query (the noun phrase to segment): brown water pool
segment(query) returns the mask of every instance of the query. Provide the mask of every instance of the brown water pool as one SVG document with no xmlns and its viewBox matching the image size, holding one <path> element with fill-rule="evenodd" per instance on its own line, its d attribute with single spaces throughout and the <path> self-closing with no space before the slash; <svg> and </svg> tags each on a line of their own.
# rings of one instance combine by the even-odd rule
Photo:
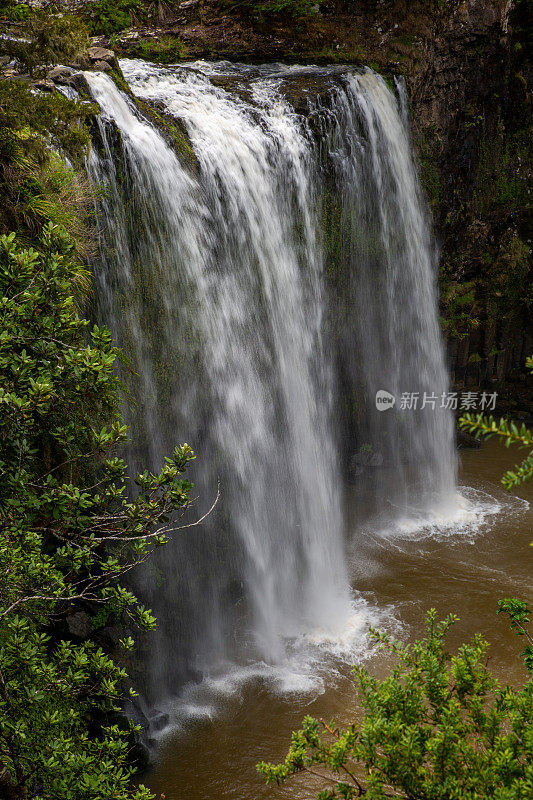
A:
<svg viewBox="0 0 533 800">
<path fill-rule="evenodd" d="M 518 656 L 522 642 L 510 633 L 506 619 L 496 614 L 498 600 L 511 595 L 533 601 L 531 574 L 533 561 L 533 486 L 527 485 L 508 496 L 499 483 L 502 474 L 520 460 L 520 451 L 505 449 L 499 442 L 490 441 L 477 450 L 461 451 L 460 483 L 473 505 L 485 510 L 473 524 L 426 535 L 389 536 L 359 528 L 348 507 L 349 526 L 352 530 L 350 569 L 354 587 L 367 603 L 368 617 L 409 640 L 422 633 L 425 610 L 434 606 L 442 616 L 452 611 L 461 617 L 451 636 L 452 647 L 478 630 L 491 642 L 492 666 L 502 680 L 514 683 L 526 675 Z M 302 660 L 301 681 L 297 657 L 288 668 L 277 673 L 268 667 L 222 673 L 203 687 L 194 687 L 177 706 L 179 725 L 161 741 L 156 765 L 142 782 L 167 800 L 261 800 L 265 798 L 315 799 L 316 793 L 306 777 L 280 788 L 266 787 L 254 767 L 259 760 L 281 760 L 286 752 L 291 733 L 308 713 L 344 724 L 356 714 L 354 694 L 350 678 L 350 657 L 315 648 Z M 378 675 L 384 674 L 388 665 L 383 654 L 367 655 L 367 665 Z"/>
</svg>

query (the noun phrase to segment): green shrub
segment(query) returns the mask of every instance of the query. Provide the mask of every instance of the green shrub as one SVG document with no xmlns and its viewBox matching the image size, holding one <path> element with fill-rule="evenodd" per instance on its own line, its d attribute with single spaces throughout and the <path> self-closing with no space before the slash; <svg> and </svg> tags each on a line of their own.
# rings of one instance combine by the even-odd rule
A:
<svg viewBox="0 0 533 800">
<path fill-rule="evenodd" d="M 0 189 L 3 200 L 0 233 L 15 229 L 29 241 L 36 242 L 44 224 L 49 221 L 60 225 L 74 236 L 79 251 L 87 252 L 90 242 L 83 222 L 89 199 L 88 189 L 81 172 L 70 166 L 50 147 L 50 142 L 74 163 L 80 163 L 90 140 L 85 122 L 95 109 L 91 103 L 69 100 L 59 93 L 33 93 L 25 82 L 14 79 L 0 80 Z"/>
<path fill-rule="evenodd" d="M 309 717 L 305 718 L 302 729 L 294 733 L 286 761 L 279 765 L 262 763 L 257 767 L 270 783 L 281 783 L 297 773 L 306 772 L 320 779 L 319 800 L 367 798 L 371 800 L 383 800 L 390 797 L 411 800 L 527 800 L 533 796 L 533 683 L 530 679 L 521 690 L 500 685 L 487 666 L 488 645 L 479 634 L 452 655 L 446 650 L 446 635 L 456 618 L 452 616 L 437 623 L 435 610 L 427 616 L 426 636 L 412 645 L 403 645 L 380 631 L 372 631 L 373 638 L 399 661 L 390 676 L 382 681 L 372 677 L 364 667 L 355 667 L 356 683 L 363 713 L 362 721 L 343 730 Z"/>
<path fill-rule="evenodd" d="M 2 15 L 8 20 L 16 22 L 22 22 L 28 20 L 34 13 L 33 9 L 28 5 L 21 3 L 10 4 L 6 9 L 2 11 Z"/>
<path fill-rule="evenodd" d="M 145 472 L 132 481 L 128 479 L 124 462 L 113 452 L 127 437 L 119 412 L 119 384 L 114 368 L 117 351 L 106 328 L 90 328 L 77 310 L 88 292 L 88 275 L 75 261 L 73 243 L 59 228 L 47 224 L 37 250 L 25 247 L 14 234 L 0 236 L 0 544 L 0 796 L 62 800 L 144 800 L 152 796 L 142 787 L 132 788 L 128 754 L 135 725 L 125 732 L 105 722 L 108 714 L 118 709 L 126 686 L 127 671 L 90 639 L 91 619 L 110 619 L 123 627 L 121 665 L 134 644 L 129 632 L 136 626 L 152 629 L 156 621 L 119 579 L 148 557 L 153 547 L 163 544 L 173 516 L 187 508 L 191 486 L 183 475 L 193 455 L 188 445 L 176 449 L 158 474 Z M 86 634 L 71 635 L 68 620 L 73 613 L 81 613 L 90 622 Z"/>
<path fill-rule="evenodd" d="M 87 16 L 90 29 L 93 34 L 103 34 L 108 35 L 119 32 L 131 26 L 135 20 L 141 19 L 144 15 L 143 5 L 141 0 L 98 0 L 88 7 Z"/>
<path fill-rule="evenodd" d="M 6 39 L 3 43 L 3 51 L 18 60 L 22 68 L 28 71 L 32 75 L 45 70 L 51 65 L 72 61 L 77 54 L 87 46 L 89 41 L 87 28 L 81 19 L 75 16 L 65 14 L 57 16 L 48 13 L 43 12 L 31 15 L 22 27 L 18 39 Z"/>
<path fill-rule="evenodd" d="M 254 0 L 222 0 L 222 5 L 228 8 L 238 9 L 243 11 L 253 17 L 260 18 L 266 16 L 279 15 L 283 14 L 295 18 L 307 16 L 316 12 L 318 8 L 318 3 L 314 0 L 261 0 L 257 2 Z"/>
</svg>

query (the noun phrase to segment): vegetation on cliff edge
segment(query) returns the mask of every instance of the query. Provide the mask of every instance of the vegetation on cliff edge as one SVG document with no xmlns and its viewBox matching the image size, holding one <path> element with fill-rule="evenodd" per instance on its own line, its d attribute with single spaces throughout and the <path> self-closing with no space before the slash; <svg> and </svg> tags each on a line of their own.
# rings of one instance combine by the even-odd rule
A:
<svg viewBox="0 0 533 800">
<path fill-rule="evenodd" d="M 90 327 L 78 310 L 87 288 L 87 273 L 76 263 L 72 242 L 59 228 L 49 225 L 44 228 L 39 250 L 25 247 L 13 234 L 0 236 L 0 473 L 0 569 L 4 577 L 0 589 L 0 786 L 5 796 L 73 799 L 148 798 L 148 791 L 130 789 L 131 768 L 128 757 L 135 725 L 128 732 L 106 722 L 110 712 L 118 710 L 126 684 L 127 653 L 134 645 L 128 632 L 138 626 L 151 629 L 156 621 L 119 579 L 146 559 L 155 545 L 163 544 L 175 512 L 182 513 L 189 503 L 190 484 L 183 475 L 193 455 L 188 445 L 176 449 L 159 474 L 145 472 L 131 481 L 115 451 L 127 436 L 119 411 L 119 384 L 113 367 L 118 353 L 106 328 Z M 125 631 L 118 663 L 91 637 L 91 619 L 115 620 Z"/>
</svg>

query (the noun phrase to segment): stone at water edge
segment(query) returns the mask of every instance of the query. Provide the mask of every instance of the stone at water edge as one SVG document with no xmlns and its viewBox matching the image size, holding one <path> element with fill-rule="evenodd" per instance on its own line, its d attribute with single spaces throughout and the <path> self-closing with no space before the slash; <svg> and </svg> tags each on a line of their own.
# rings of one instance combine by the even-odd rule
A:
<svg viewBox="0 0 533 800">
<path fill-rule="evenodd" d="M 83 51 L 76 57 L 75 64 L 85 69 L 102 71 L 119 70 L 118 60 L 114 52 L 106 48 L 99 46 L 94 46 Z"/>
<path fill-rule="evenodd" d="M 60 65 L 50 70 L 47 75 L 47 79 L 52 81 L 57 84 L 64 85 L 68 84 L 70 78 L 74 75 L 75 71 L 71 67 Z"/>
<path fill-rule="evenodd" d="M 33 86 L 37 89 L 43 91 L 52 92 L 50 91 L 55 91 L 55 85 L 53 81 L 48 79 L 41 79 L 34 81 Z"/>
</svg>

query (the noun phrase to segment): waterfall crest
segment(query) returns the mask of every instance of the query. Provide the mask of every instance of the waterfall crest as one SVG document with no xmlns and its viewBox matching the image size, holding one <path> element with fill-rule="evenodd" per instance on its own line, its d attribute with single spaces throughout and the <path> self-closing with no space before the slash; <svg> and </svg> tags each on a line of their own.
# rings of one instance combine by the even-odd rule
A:
<svg viewBox="0 0 533 800">
<path fill-rule="evenodd" d="M 452 499 L 455 476 L 452 418 L 448 411 L 376 411 L 375 391 L 444 393 L 448 385 L 437 318 L 434 255 L 404 119 L 388 86 L 370 70 L 233 66 L 228 64 L 162 68 L 134 60 L 120 63 L 135 96 L 152 101 L 185 126 L 198 163 L 196 171 L 184 167 L 171 144 L 105 74 L 85 73 L 101 112 L 89 165 L 98 193 L 101 262 L 96 275 L 99 311 L 131 358 L 138 376 L 126 380 L 134 400 L 127 412 L 133 435 L 131 463 L 157 465 L 176 442 L 186 439 L 199 454 L 195 478 L 200 497 L 212 499 L 219 479 L 223 498 L 204 528 L 177 536 L 144 575 L 142 588 L 161 623 L 151 659 L 152 697 L 175 692 L 183 681 L 223 660 L 282 661 L 287 640 L 324 630 L 333 637 L 348 625 L 354 604 L 344 555 L 343 502 L 345 469 L 352 452 L 369 447 L 378 454 L 388 473 L 373 480 L 374 505 L 427 510 Z"/>
</svg>

